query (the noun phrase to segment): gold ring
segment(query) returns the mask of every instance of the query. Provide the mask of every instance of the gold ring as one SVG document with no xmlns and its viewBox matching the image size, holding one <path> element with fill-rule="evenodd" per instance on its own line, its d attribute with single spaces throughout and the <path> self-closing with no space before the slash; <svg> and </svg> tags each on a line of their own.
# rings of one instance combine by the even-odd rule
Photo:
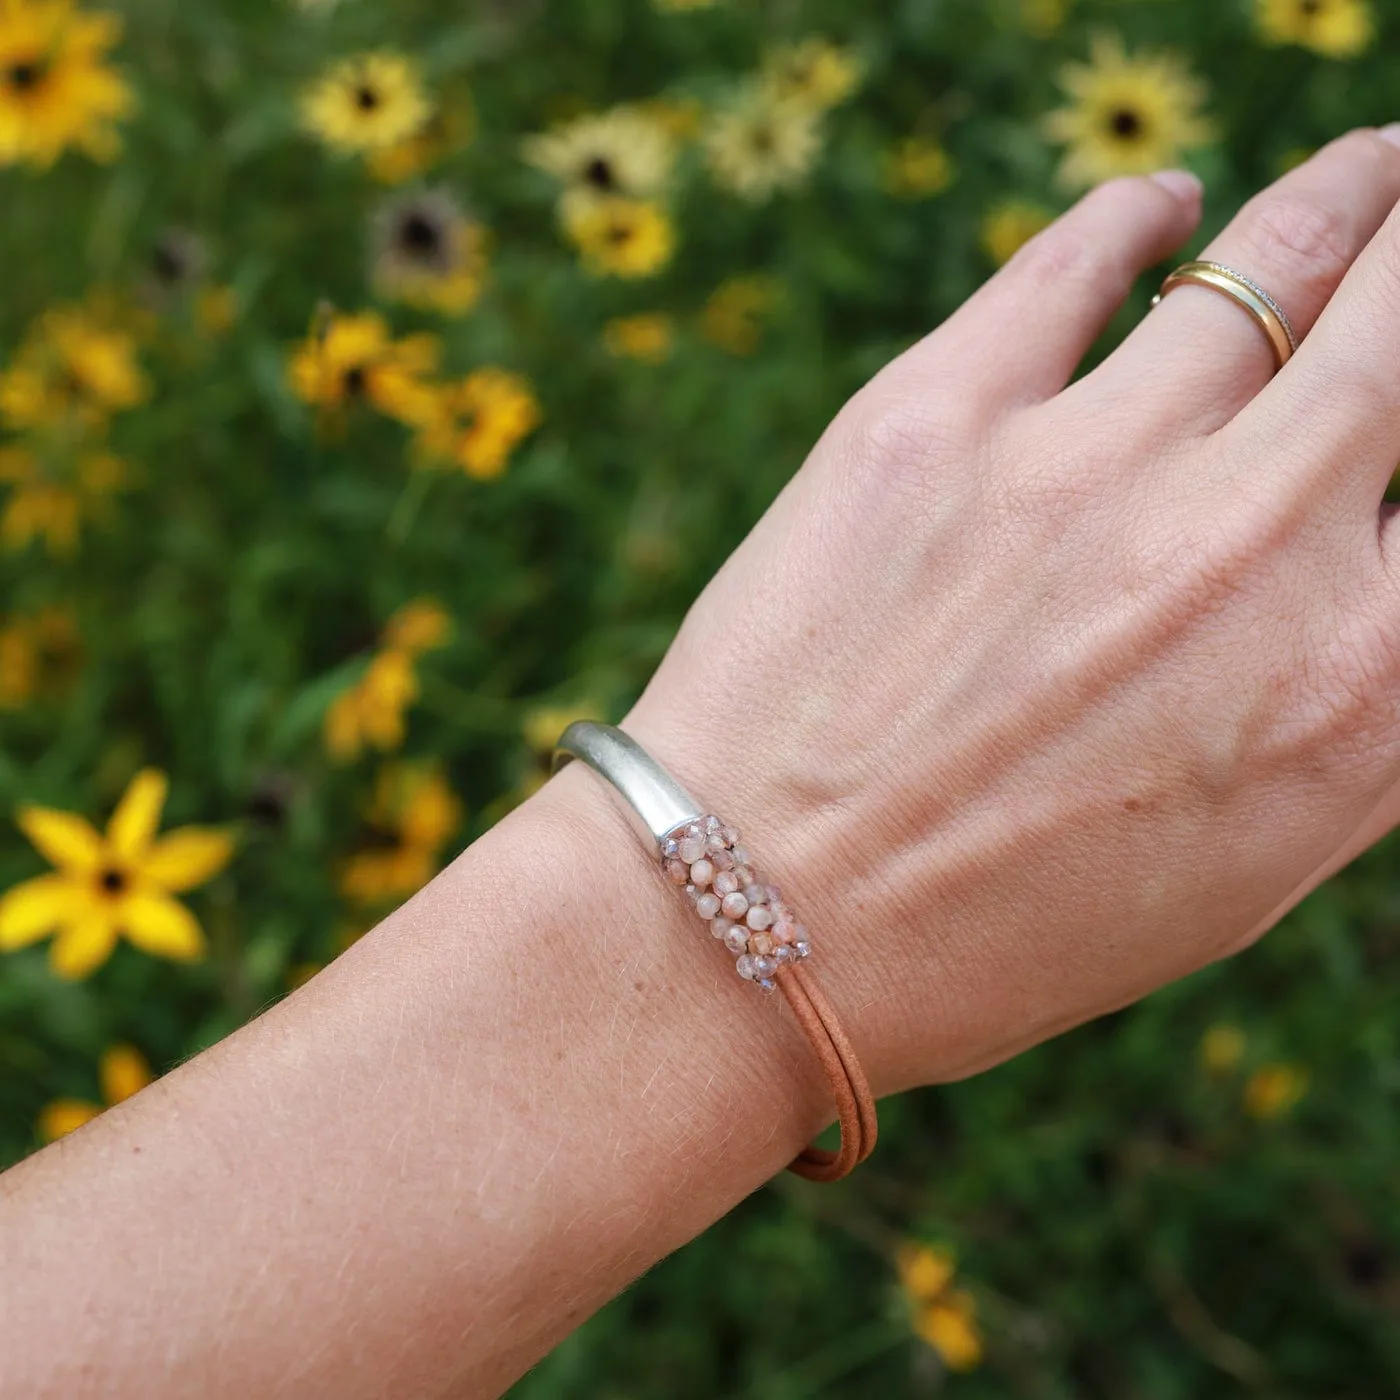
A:
<svg viewBox="0 0 1400 1400">
<path fill-rule="evenodd" d="M 1172 290 L 1185 285 L 1198 285 L 1226 295 L 1246 310 L 1267 336 L 1275 354 L 1278 367 L 1282 367 L 1297 349 L 1298 341 L 1287 315 L 1273 297 L 1246 275 L 1212 261 L 1191 261 L 1177 268 L 1167 276 L 1152 303 L 1154 307 Z"/>
</svg>

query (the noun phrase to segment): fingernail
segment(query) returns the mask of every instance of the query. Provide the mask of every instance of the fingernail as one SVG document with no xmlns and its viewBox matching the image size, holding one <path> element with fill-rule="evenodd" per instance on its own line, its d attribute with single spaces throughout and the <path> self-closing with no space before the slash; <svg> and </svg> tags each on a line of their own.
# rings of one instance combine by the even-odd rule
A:
<svg viewBox="0 0 1400 1400">
<path fill-rule="evenodd" d="M 1154 173 L 1149 177 L 1182 202 L 1191 203 L 1200 200 L 1203 190 L 1203 184 L 1199 177 L 1189 171 L 1181 169 L 1169 169 Z"/>
<path fill-rule="evenodd" d="M 1377 133 L 1383 140 L 1400 147 L 1400 121 L 1381 128 Z"/>
</svg>

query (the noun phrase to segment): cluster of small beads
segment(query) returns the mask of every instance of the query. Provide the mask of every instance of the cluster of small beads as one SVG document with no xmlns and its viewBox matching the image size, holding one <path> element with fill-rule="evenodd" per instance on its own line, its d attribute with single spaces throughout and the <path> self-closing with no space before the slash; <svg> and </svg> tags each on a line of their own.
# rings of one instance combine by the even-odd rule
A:
<svg viewBox="0 0 1400 1400">
<path fill-rule="evenodd" d="M 708 922 L 712 935 L 736 956 L 736 969 L 740 976 L 771 992 L 774 988 L 773 976 L 783 965 L 810 957 L 811 947 L 806 927 L 798 922 L 776 886 L 759 882 L 738 831 L 711 814 L 672 830 L 661 842 L 661 859 L 668 878 L 680 887 L 700 917 Z"/>
</svg>

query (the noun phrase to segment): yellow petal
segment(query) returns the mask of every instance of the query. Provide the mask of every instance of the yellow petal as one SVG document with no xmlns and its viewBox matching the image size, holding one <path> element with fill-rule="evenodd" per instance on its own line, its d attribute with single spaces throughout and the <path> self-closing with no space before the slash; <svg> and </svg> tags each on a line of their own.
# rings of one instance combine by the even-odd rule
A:
<svg viewBox="0 0 1400 1400">
<path fill-rule="evenodd" d="M 72 920 L 83 903 L 81 894 L 66 875 L 45 875 L 23 882 L 9 890 L 0 900 L 0 950 L 11 951 L 25 946 L 43 937 L 60 924 Z"/>
<path fill-rule="evenodd" d="M 103 1111 L 100 1106 L 86 1101 L 73 1099 L 58 1099 L 47 1104 L 41 1112 L 38 1123 L 39 1131 L 45 1141 L 52 1142 L 66 1135 L 99 1115 Z"/>
<path fill-rule="evenodd" d="M 150 844 L 158 827 L 169 784 L 164 774 L 154 769 L 144 769 L 133 778 L 112 816 L 107 827 L 107 841 L 120 858 L 135 862 L 140 861 Z"/>
<path fill-rule="evenodd" d="M 185 827 L 168 834 L 154 843 L 141 864 L 141 873 L 168 891 L 184 891 L 204 883 L 222 870 L 231 858 L 233 851 L 233 839 L 227 832 L 213 828 Z"/>
<path fill-rule="evenodd" d="M 94 870 L 103 857 L 103 842 L 96 830 L 82 817 L 66 812 L 35 806 L 24 806 L 17 813 L 17 822 L 36 849 L 55 866 L 84 873 Z"/>
<path fill-rule="evenodd" d="M 157 895 L 134 895 L 122 902 L 121 919 L 124 931 L 132 944 L 149 954 L 184 961 L 194 960 L 203 955 L 205 946 L 203 934 L 197 921 L 185 906 L 176 900 Z"/>
<path fill-rule="evenodd" d="M 952 1252 L 946 1248 L 924 1245 L 904 1244 L 899 1249 L 896 1262 L 902 1286 L 907 1294 L 917 1302 L 929 1302 L 937 1298 L 946 1288 L 954 1275 L 955 1261 Z"/>
<path fill-rule="evenodd" d="M 135 1047 L 125 1044 L 117 1044 L 108 1048 L 102 1056 L 99 1067 L 99 1076 L 105 1100 L 110 1105 L 115 1105 L 132 1096 L 152 1081 L 153 1076 L 145 1059 Z"/>
<path fill-rule="evenodd" d="M 51 968 L 55 975 L 68 980 L 84 978 L 108 959 L 116 943 L 117 931 L 109 912 L 97 908 L 80 921 L 66 926 L 50 945 L 49 959 Z"/>
</svg>

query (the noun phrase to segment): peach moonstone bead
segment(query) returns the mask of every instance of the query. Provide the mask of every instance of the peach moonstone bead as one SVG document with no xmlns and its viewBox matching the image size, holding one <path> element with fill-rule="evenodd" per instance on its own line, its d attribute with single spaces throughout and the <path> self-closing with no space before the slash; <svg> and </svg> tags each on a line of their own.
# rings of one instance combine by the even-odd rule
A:
<svg viewBox="0 0 1400 1400">
<path fill-rule="evenodd" d="M 776 886 L 763 883 L 755 871 L 749 851 L 740 844 L 739 832 L 711 814 L 673 829 L 660 842 L 661 863 L 668 879 L 682 888 L 692 906 L 713 934 L 735 958 L 736 972 L 768 991 L 775 990 L 774 976 L 785 965 L 810 957 L 811 947 L 805 926 L 799 924 Z"/>
</svg>

